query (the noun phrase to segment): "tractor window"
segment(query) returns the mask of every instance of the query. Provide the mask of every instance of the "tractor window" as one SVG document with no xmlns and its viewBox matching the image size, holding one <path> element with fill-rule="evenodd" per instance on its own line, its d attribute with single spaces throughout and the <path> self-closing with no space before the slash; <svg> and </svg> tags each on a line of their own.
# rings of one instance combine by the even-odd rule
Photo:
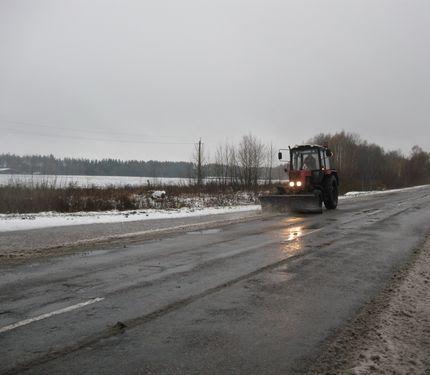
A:
<svg viewBox="0 0 430 375">
<path fill-rule="evenodd" d="M 330 158 L 325 155 L 325 153 L 324 153 L 326 168 L 327 169 L 331 169 Z"/>
<path fill-rule="evenodd" d="M 319 161 L 318 150 L 299 150 L 295 151 L 292 151 L 292 156 L 291 165 L 293 170 L 316 170 L 320 169 L 320 165 Z"/>
</svg>

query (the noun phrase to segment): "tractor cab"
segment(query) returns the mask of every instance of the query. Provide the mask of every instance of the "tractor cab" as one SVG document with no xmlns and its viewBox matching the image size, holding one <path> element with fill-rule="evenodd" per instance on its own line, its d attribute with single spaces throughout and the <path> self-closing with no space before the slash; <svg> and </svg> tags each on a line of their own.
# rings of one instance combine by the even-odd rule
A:
<svg viewBox="0 0 430 375">
<path fill-rule="evenodd" d="M 261 198 L 263 207 L 275 208 L 282 212 L 290 208 L 297 211 L 320 212 L 323 201 L 326 209 L 336 209 L 338 201 L 338 187 L 339 183 L 337 171 L 333 167 L 332 159 L 333 153 L 325 146 L 307 144 L 291 147 L 279 151 L 278 156 L 280 161 L 286 162 L 285 157 L 289 155 L 288 167 L 284 169 L 288 174 L 288 180 L 281 180 L 279 185 L 276 188 L 278 193 Z"/>
<path fill-rule="evenodd" d="M 308 148 L 304 148 L 304 145 L 299 147 L 293 148 L 290 151 L 290 160 L 291 158 L 290 166 L 291 170 L 299 171 L 302 170 L 319 170 L 330 169 L 330 161 L 329 157 L 331 152 L 323 147 L 315 146 L 311 146 Z"/>
<path fill-rule="evenodd" d="M 333 175 L 337 182 L 337 172 L 332 167 L 332 163 L 331 159 L 333 155 L 331 151 L 327 147 L 318 145 L 301 145 L 299 146 L 290 147 L 288 150 L 280 150 L 278 157 L 282 161 L 286 151 L 289 155 L 288 181 L 283 181 L 281 190 L 291 190 L 292 192 L 305 191 L 312 191 L 321 184 L 327 175 Z"/>
<path fill-rule="evenodd" d="M 286 155 L 285 150 L 290 158 L 289 162 L 290 170 L 296 171 L 305 170 L 320 170 L 331 169 L 331 162 L 330 160 L 333 155 L 331 151 L 327 148 L 323 146 L 315 145 L 303 145 L 299 146 L 295 146 L 287 150 L 283 149 L 279 151 L 278 156 L 280 161 L 284 160 Z"/>
</svg>

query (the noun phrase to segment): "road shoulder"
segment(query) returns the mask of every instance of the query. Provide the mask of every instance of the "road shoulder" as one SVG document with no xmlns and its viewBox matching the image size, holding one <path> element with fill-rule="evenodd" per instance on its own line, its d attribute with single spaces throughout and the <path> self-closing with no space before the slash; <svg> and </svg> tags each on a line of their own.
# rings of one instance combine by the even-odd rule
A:
<svg viewBox="0 0 430 375">
<path fill-rule="evenodd" d="M 329 374 L 384 374 L 388 373 L 397 374 L 424 374 L 430 371 L 430 238 L 429 235 L 423 246 L 415 251 L 414 255 L 408 264 L 394 275 L 389 285 L 382 293 L 363 309 L 359 315 L 334 341 L 311 369 L 308 373 Z"/>
</svg>

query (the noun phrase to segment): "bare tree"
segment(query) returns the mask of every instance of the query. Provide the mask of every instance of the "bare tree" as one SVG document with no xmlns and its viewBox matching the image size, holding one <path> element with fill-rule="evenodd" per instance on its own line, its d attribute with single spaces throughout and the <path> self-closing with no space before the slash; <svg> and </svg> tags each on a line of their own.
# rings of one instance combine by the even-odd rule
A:
<svg viewBox="0 0 430 375">
<path fill-rule="evenodd" d="M 430 154 L 426 152 L 419 146 L 415 145 L 412 148 L 410 156 L 406 163 L 405 168 L 405 177 L 409 184 L 424 184 L 429 182 L 430 178 Z"/>
<path fill-rule="evenodd" d="M 270 144 L 266 146 L 266 150 L 265 155 L 266 153 L 265 164 L 265 178 L 266 182 L 270 185 L 272 183 L 273 173 L 273 168 L 275 153 L 274 148 L 272 142 Z"/>
<path fill-rule="evenodd" d="M 229 183 L 233 185 L 237 184 L 239 180 L 239 167 L 237 159 L 237 150 L 235 146 L 227 142 L 223 144 L 219 144 L 217 148 L 215 153 L 215 157 L 214 161 L 215 165 L 214 169 L 219 181 L 225 184 Z"/>
<path fill-rule="evenodd" d="M 225 184 L 227 183 L 228 165 L 228 145 L 227 143 L 224 145 L 220 144 L 217 148 L 215 154 L 214 166 L 214 170 L 216 177 L 218 177 L 219 182 Z"/>
<path fill-rule="evenodd" d="M 257 140 L 253 135 L 249 134 L 242 137 L 242 139 L 238 147 L 237 153 L 237 157 L 238 163 L 240 167 L 240 178 L 243 185 L 250 186 L 257 186 L 259 177 L 261 166 L 262 168 L 264 157 L 264 144 Z"/>
</svg>

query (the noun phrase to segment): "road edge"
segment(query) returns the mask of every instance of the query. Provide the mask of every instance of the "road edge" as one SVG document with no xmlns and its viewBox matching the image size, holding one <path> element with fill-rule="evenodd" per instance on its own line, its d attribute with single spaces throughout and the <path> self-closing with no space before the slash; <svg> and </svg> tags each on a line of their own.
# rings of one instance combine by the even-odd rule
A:
<svg viewBox="0 0 430 375">
<path fill-rule="evenodd" d="M 430 299 L 424 296 L 430 296 L 430 233 L 428 233 L 422 242 L 414 250 L 409 260 L 395 271 L 384 289 L 361 309 L 357 316 L 332 339 L 323 353 L 316 358 L 306 372 L 308 374 L 344 374 L 425 373 L 430 370 L 430 319 L 422 318 L 422 309 L 429 317 Z M 424 332 L 418 341 L 411 344 L 410 336 L 415 332 Z M 417 301 L 417 295 L 425 297 Z M 416 302 L 410 304 L 405 308 L 406 302 Z M 423 272 L 422 267 L 426 268 L 427 272 Z"/>
</svg>

